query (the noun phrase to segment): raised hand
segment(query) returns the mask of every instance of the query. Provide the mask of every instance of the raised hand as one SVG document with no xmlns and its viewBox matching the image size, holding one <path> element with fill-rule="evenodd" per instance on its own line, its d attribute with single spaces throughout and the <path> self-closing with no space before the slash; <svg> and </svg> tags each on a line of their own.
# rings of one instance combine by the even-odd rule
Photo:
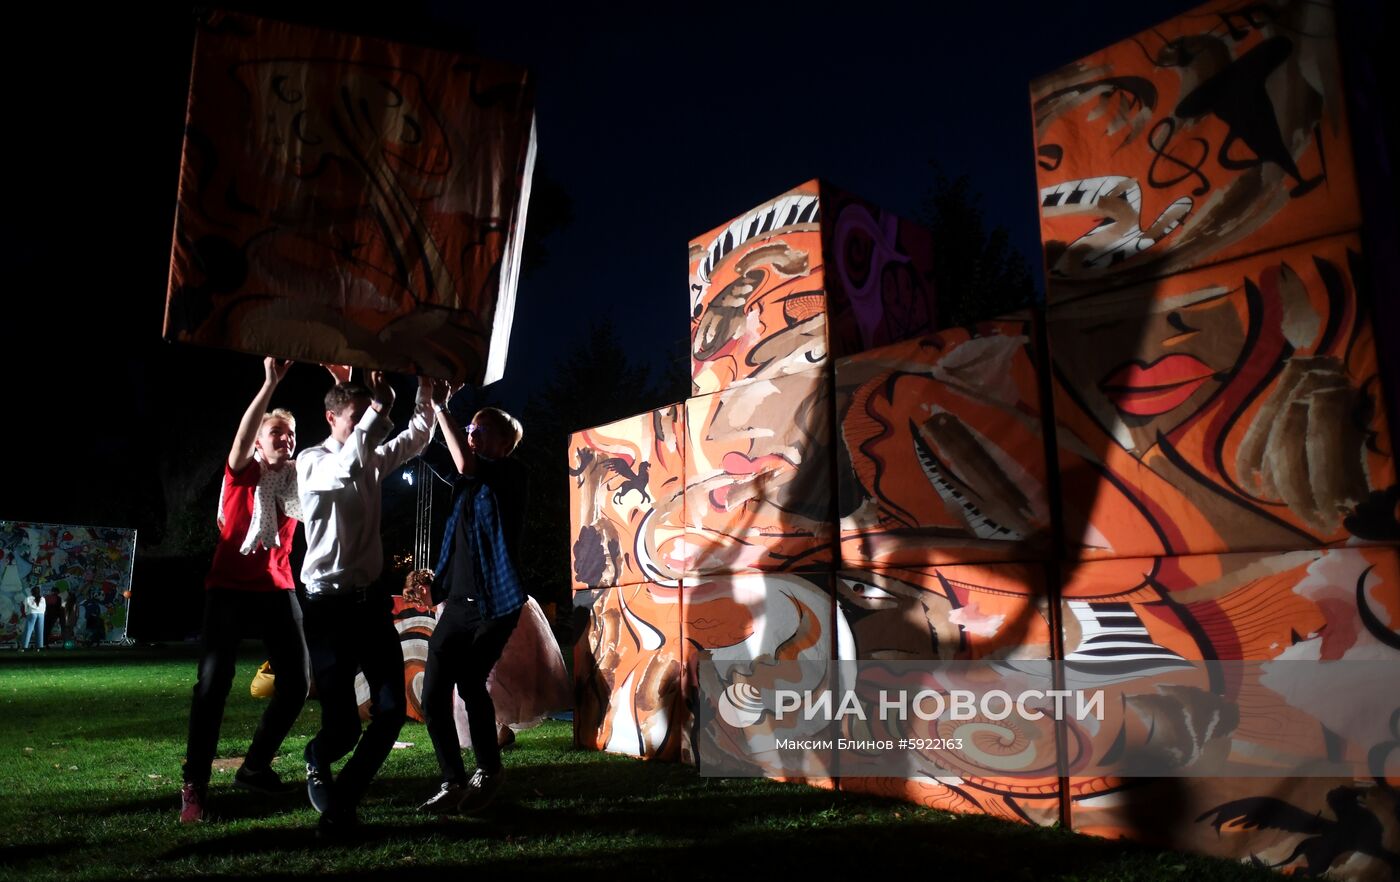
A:
<svg viewBox="0 0 1400 882">
<path fill-rule="evenodd" d="M 337 384 L 350 382 L 352 371 L 352 365 L 341 365 L 323 364 L 322 366 L 329 372 L 333 379 Z"/>
<path fill-rule="evenodd" d="M 391 408 L 395 400 L 396 393 L 383 371 L 371 370 L 368 375 L 369 387 L 374 403 L 380 405 L 379 410 L 386 411 Z"/>
<path fill-rule="evenodd" d="M 279 360 L 268 355 L 264 360 L 265 379 L 267 383 L 274 387 L 283 379 L 294 362 L 290 360 Z"/>
</svg>

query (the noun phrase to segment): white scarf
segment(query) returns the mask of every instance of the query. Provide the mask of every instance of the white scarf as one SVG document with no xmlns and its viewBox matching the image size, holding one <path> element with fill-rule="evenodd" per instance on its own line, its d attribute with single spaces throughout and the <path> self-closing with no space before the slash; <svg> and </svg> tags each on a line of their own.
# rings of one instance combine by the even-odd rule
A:
<svg viewBox="0 0 1400 882">
<path fill-rule="evenodd" d="M 260 547 L 271 549 L 281 546 L 277 514 L 279 509 L 289 518 L 299 520 L 303 517 L 299 498 L 296 468 L 290 462 L 278 469 L 269 468 L 263 461 L 260 452 L 254 458 L 261 472 L 254 493 L 251 519 L 248 531 L 240 547 L 241 554 L 251 554 Z M 222 483 L 216 521 L 221 528 L 224 523 L 224 489 L 227 483 Z"/>
</svg>

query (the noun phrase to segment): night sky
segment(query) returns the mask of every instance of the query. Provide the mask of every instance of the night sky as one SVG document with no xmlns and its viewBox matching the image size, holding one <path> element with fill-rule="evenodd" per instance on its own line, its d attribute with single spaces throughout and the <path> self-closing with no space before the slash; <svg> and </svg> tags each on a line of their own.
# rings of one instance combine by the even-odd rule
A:
<svg viewBox="0 0 1400 882">
<path fill-rule="evenodd" d="M 931 182 L 930 161 L 970 177 L 989 225 L 1003 225 L 1039 274 L 1028 80 L 1193 6 L 1189 3 L 1062 2 L 1057 4 L 684 4 L 684 11 L 555 12 L 546 4 L 419 3 L 350 14 L 334 4 L 299 4 L 291 17 L 376 35 L 415 32 L 466 36 L 473 54 L 527 65 L 536 77 L 540 169 L 569 197 L 573 220 L 545 239 L 549 264 L 522 280 L 506 380 L 494 392 L 495 399 L 514 409 L 551 376 L 555 356 L 575 345 L 596 318 L 609 318 L 639 363 L 661 366 L 688 334 L 687 241 L 811 177 L 820 177 L 902 214 L 915 215 Z M 188 423 L 214 424 L 214 469 L 262 373 L 255 357 L 165 344 L 160 340 L 193 30 L 190 7 L 89 13 L 54 4 L 24 13 L 6 29 L 20 48 L 6 57 L 10 167 L 4 257 L 19 272 L 6 287 L 4 366 L 11 388 L 0 518 L 136 527 L 142 502 L 158 495 L 162 461 L 208 445 Z M 318 444 L 325 430 L 306 413 L 299 446 Z M 324 388 L 323 375 L 309 367 L 294 369 L 302 388 Z"/>
</svg>

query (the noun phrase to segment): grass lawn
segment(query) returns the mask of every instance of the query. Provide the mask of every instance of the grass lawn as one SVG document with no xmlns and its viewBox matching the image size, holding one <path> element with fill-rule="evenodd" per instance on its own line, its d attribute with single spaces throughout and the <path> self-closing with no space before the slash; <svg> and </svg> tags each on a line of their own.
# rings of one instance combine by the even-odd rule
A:
<svg viewBox="0 0 1400 882">
<path fill-rule="evenodd" d="M 362 830 L 352 843 L 325 844 L 315 838 L 316 816 L 301 791 L 275 799 L 234 790 L 231 779 L 264 705 L 249 698 L 247 688 L 259 659 L 249 654 L 240 663 L 219 746 L 220 763 L 210 788 L 211 822 L 183 828 L 176 820 L 186 721 L 196 664 L 189 646 L 166 649 L 51 651 L 41 656 L 5 652 L 0 667 L 0 879 L 47 880 L 326 877 L 408 880 L 426 877 L 488 879 L 604 872 L 623 878 L 819 878 L 905 872 L 942 880 L 1277 880 L 1277 875 L 1233 863 L 1163 852 L 1078 835 L 920 809 L 907 804 L 758 780 L 701 778 L 691 768 L 573 750 L 568 723 L 549 723 L 523 734 L 506 756 L 508 779 L 497 803 L 485 817 L 439 819 L 418 815 L 413 807 L 435 789 L 437 769 L 423 725 L 409 721 L 399 738 L 414 746 L 392 752 L 361 810 Z M 291 780 L 302 781 L 299 757 L 320 716 L 314 700 L 297 723 L 274 767 Z"/>
</svg>

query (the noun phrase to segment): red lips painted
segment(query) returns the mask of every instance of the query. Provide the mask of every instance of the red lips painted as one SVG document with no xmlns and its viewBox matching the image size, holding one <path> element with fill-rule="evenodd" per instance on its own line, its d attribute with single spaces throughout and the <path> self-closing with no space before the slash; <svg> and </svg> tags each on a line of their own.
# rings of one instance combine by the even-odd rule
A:
<svg viewBox="0 0 1400 882">
<path fill-rule="evenodd" d="M 1148 365 L 1133 361 L 1116 369 L 1101 382 L 1100 387 L 1117 409 L 1127 415 L 1151 417 L 1166 413 L 1181 405 L 1202 385 L 1217 373 L 1214 369 L 1192 356 L 1174 353 Z"/>
</svg>

